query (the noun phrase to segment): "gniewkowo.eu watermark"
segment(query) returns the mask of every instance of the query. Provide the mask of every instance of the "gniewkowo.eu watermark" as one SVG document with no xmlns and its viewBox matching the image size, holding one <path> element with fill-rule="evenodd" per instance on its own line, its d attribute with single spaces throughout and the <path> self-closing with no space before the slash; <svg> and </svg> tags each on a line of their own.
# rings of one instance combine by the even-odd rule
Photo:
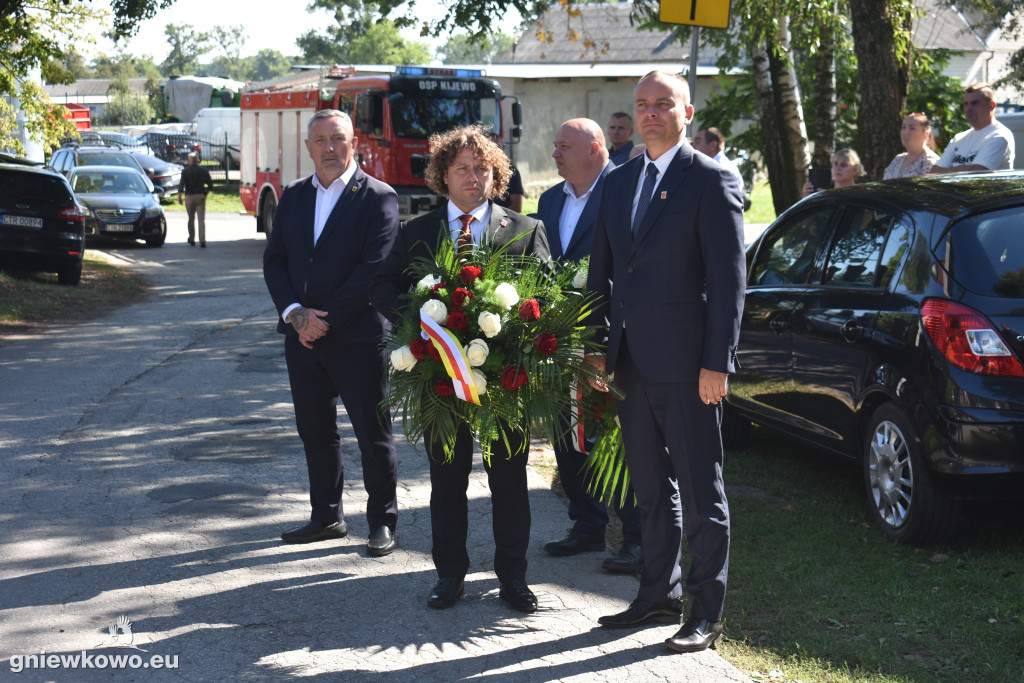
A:
<svg viewBox="0 0 1024 683">
<path fill-rule="evenodd" d="M 64 669 L 76 670 L 85 669 L 177 669 L 179 665 L 178 655 L 151 655 L 144 657 L 138 654 L 96 654 L 83 649 L 80 653 L 56 653 L 48 654 L 44 651 L 38 654 L 12 655 L 9 661 L 10 669 L 14 674 L 27 670 Z M 121 616 L 107 628 L 112 642 L 102 643 L 96 647 L 121 647 L 149 653 L 133 643 L 134 639 L 131 623 L 126 616 Z"/>
</svg>

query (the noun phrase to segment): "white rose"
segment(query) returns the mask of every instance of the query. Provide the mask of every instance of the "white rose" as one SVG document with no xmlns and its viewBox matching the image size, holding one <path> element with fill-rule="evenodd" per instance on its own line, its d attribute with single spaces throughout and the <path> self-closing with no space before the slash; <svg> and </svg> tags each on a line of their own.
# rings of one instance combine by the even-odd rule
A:
<svg viewBox="0 0 1024 683">
<path fill-rule="evenodd" d="M 514 286 L 508 283 L 501 283 L 495 288 L 494 292 L 495 296 L 499 299 L 506 310 L 510 308 L 519 301 L 519 295 Z"/>
<path fill-rule="evenodd" d="M 422 305 L 421 310 L 429 317 L 442 326 L 447 320 L 448 316 L 448 312 L 444 303 L 436 299 L 429 299 Z"/>
<path fill-rule="evenodd" d="M 481 339 L 475 339 L 470 342 L 466 348 L 466 354 L 470 365 L 476 367 L 481 366 L 486 360 L 489 354 L 489 348 L 485 341 Z"/>
<path fill-rule="evenodd" d="M 478 395 L 482 395 L 486 393 L 487 383 L 486 378 L 480 370 L 474 368 L 472 371 L 476 388 Z"/>
<path fill-rule="evenodd" d="M 586 287 L 588 275 L 588 269 L 584 267 L 580 267 L 576 272 L 573 279 L 573 287 L 577 289 L 582 289 Z"/>
<path fill-rule="evenodd" d="M 417 283 L 416 288 L 425 288 L 429 290 L 441 282 L 440 278 L 433 276 L 429 274 L 425 276 Z"/>
<path fill-rule="evenodd" d="M 501 324 L 500 317 L 493 312 L 485 311 L 478 316 L 478 324 L 480 328 L 484 333 L 486 337 L 491 338 L 497 335 L 501 329 Z"/>
<path fill-rule="evenodd" d="M 417 360 L 411 351 L 409 346 L 406 345 L 392 351 L 390 355 L 391 364 L 396 370 L 409 372 L 417 364 Z"/>
</svg>

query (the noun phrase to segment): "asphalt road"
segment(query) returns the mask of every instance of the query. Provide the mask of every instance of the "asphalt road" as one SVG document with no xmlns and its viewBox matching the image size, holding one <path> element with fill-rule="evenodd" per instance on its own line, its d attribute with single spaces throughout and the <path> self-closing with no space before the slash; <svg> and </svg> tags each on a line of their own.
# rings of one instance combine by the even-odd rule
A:
<svg viewBox="0 0 1024 683">
<path fill-rule="evenodd" d="M 274 330 L 275 313 L 262 281 L 261 256 L 265 241 L 250 217 L 210 215 L 207 250 L 185 244 L 184 215 L 171 213 L 168 243 L 163 248 L 117 247 L 109 255 L 150 278 L 154 292 L 148 300 L 96 320 L 0 342 L 0 476 L 6 484 L 0 503 L 0 680 L 75 681 L 376 680 L 384 672 L 394 681 L 747 681 L 746 677 L 712 651 L 680 656 L 663 647 L 675 626 L 613 632 L 597 627 L 596 618 L 625 608 L 638 589 L 635 577 L 608 575 L 599 568 L 604 552 L 554 559 L 541 551 L 542 543 L 560 537 L 568 524 L 566 505 L 531 471 L 532 537 L 528 578 L 541 607 L 533 616 L 512 612 L 497 596 L 487 485 L 478 464 L 471 485 L 471 566 L 465 599 L 449 611 L 428 610 L 424 600 L 436 579 L 430 558 L 429 487 L 425 456 L 399 438 L 399 550 L 387 558 L 368 558 L 359 457 L 346 419 L 343 424 L 347 474 L 344 505 L 351 532 L 347 539 L 305 546 L 284 546 L 278 534 L 309 517 L 305 463 L 294 426 L 281 340 Z M 110 670 L 120 656 L 126 668 Z"/>
</svg>

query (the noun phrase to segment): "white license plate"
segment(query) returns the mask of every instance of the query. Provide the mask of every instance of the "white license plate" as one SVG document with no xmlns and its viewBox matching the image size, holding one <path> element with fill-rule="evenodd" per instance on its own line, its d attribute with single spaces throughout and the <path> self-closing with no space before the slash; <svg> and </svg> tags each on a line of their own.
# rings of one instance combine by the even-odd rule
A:
<svg viewBox="0 0 1024 683">
<path fill-rule="evenodd" d="M 24 227 L 39 228 L 43 227 L 43 220 L 40 218 L 36 218 L 4 214 L 0 216 L 0 222 L 1 222 L 7 225 L 15 225 Z"/>
<path fill-rule="evenodd" d="M 107 224 L 104 228 L 106 232 L 134 232 L 134 225 L 128 224 Z"/>
</svg>

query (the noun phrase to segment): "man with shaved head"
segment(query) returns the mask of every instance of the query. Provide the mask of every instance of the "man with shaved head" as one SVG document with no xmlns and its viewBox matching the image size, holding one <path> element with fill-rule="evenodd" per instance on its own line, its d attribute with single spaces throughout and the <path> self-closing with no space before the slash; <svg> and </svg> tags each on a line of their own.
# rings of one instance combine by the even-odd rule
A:
<svg viewBox="0 0 1024 683">
<path fill-rule="evenodd" d="M 734 371 L 744 296 L 745 267 L 741 189 L 735 175 L 689 145 L 684 133 L 694 114 L 687 82 L 677 74 L 655 70 L 640 79 L 634 91 L 634 121 L 646 147 L 645 154 L 612 171 L 607 178 L 593 242 L 587 287 L 602 298 L 589 322 L 600 330 L 597 341 L 607 341 L 607 356 L 587 357 L 596 369 L 612 373 L 625 398 L 617 403 L 626 460 L 643 519 L 644 564 L 637 596 L 627 610 L 598 619 L 606 628 L 632 628 L 654 623 L 683 623 L 666 645 L 676 652 L 695 652 L 714 646 L 721 636 L 730 544 L 730 519 L 723 481 L 722 402 L 727 392 L 728 374 Z M 688 571 L 683 566 L 683 535 L 691 562 Z M 595 379 L 594 388 L 607 388 Z"/>
<path fill-rule="evenodd" d="M 606 174 L 613 169 L 601 127 L 590 119 L 578 118 L 565 122 L 556 132 L 552 156 L 564 181 L 545 191 L 539 200 L 538 214 L 545 226 L 553 259 L 569 265 L 589 256 Z M 588 493 L 586 484 L 580 472 L 586 456 L 571 445 L 568 434 L 569 416 L 563 418 L 563 438 L 556 439 L 554 444 L 560 479 L 569 501 L 569 516 L 573 524 L 564 538 L 545 544 L 544 551 L 556 556 L 568 556 L 583 552 L 604 550 L 606 529 L 609 521 L 607 506 Z M 640 520 L 633 502 L 634 497 L 631 488 L 627 493 L 627 502 L 617 511 L 623 525 L 623 546 L 615 556 L 606 558 L 602 566 L 611 572 L 630 573 L 642 569 L 643 559 L 640 535 Z"/>
</svg>

